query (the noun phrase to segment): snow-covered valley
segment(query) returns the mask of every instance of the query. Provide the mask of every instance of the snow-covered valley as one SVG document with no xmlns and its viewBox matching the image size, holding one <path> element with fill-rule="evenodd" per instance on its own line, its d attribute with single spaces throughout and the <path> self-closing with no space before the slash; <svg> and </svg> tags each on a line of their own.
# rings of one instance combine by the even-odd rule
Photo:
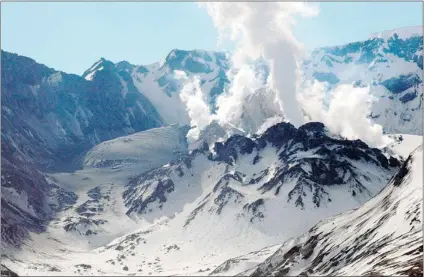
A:
<svg viewBox="0 0 424 277">
<path fill-rule="evenodd" d="M 302 65 L 304 81 L 316 80 L 325 84 L 329 93 L 342 84 L 368 88 L 375 100 L 366 119 L 383 126 L 385 145 L 376 149 L 360 140 L 347 139 L 320 122 L 312 121 L 296 127 L 280 118 L 280 109 L 265 89 L 260 89 L 243 103 L 240 127 L 211 120 L 201 131 L 196 141 L 188 140 L 188 132 L 196 127 L 183 96 L 184 79 L 198 78 L 207 113 L 214 114 L 219 96 L 225 93 L 230 80 L 226 73 L 231 67 L 229 54 L 199 50 L 172 50 L 161 63 L 134 65 L 125 61 L 114 63 L 102 58 L 80 76 L 57 71 L 25 57 L 2 51 L 2 264 L 20 276 L 119 275 L 209 275 L 213 276 L 246 275 L 409 275 L 423 270 L 418 266 L 422 251 L 422 131 L 423 127 L 422 38 L 421 28 L 410 27 L 373 34 L 367 40 L 338 46 L 315 49 Z M 267 64 L 255 64 L 256 75 L 269 75 Z"/>
<path fill-rule="evenodd" d="M 44 233 L 34 234 L 18 249 L 5 248 L 3 252 L 3 263 L 22 275 L 168 275 L 199 275 L 239 273 L 263 261 L 277 250 L 283 242 L 306 232 L 319 221 L 362 205 L 380 191 L 399 168 L 399 164 L 382 166 L 379 161 L 381 157 L 364 149 L 350 158 L 348 150 L 359 149 L 327 138 L 327 143 L 306 145 L 312 150 L 298 150 L 307 140 L 294 141 L 301 135 L 292 130 L 293 138 L 284 143 L 284 130 L 291 127 L 284 123 L 279 130 L 275 128 L 250 145 L 247 138 L 225 145 L 227 151 L 218 150 L 214 155 L 206 149 L 182 156 L 175 160 L 143 173 L 144 162 L 121 166 L 112 164 L 99 167 L 86 167 L 73 173 L 61 173 L 49 174 L 48 181 L 60 184 L 77 195 L 77 201 L 69 208 L 57 214 Z M 332 159 L 322 154 L 315 154 L 325 148 L 331 148 L 337 157 L 351 164 L 353 171 L 339 172 L 344 179 L 338 184 L 322 186 L 317 182 L 299 180 L 311 176 L 306 167 L 316 164 L 309 159 L 317 159 L 328 164 Z M 404 160 L 410 151 L 421 143 L 421 136 L 404 135 L 402 141 L 391 145 L 384 151 Z M 135 138 L 155 137 L 148 134 L 180 133 L 179 128 L 167 127 L 147 131 L 131 136 L 119 143 L 136 143 Z M 248 262 L 237 263 L 238 267 L 231 265 L 223 271 L 222 262 L 249 252 Z M 320 130 L 311 124 L 308 131 L 311 140 L 321 138 Z M 297 171 L 282 173 L 282 168 L 296 168 L 296 164 L 305 164 Z M 288 160 L 280 153 L 290 153 L 290 149 L 296 149 Z M 270 187 L 276 177 L 282 181 Z M 360 182 L 348 181 L 354 175 Z M 121 157 L 110 155 L 110 161 Z M 232 158 L 228 159 L 227 153 L 231 153 Z M 263 140 L 267 146 L 260 146 Z M 153 145 L 149 151 L 156 151 Z M 282 145 L 273 145 L 282 141 Z"/>
</svg>

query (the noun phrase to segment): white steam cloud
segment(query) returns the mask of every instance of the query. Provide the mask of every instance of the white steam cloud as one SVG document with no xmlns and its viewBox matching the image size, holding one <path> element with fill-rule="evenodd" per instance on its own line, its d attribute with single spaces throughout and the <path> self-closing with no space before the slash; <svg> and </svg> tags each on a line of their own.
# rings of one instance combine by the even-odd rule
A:
<svg viewBox="0 0 424 277">
<path fill-rule="evenodd" d="M 209 108 L 205 101 L 205 98 L 200 85 L 200 80 L 198 76 L 194 76 L 193 78 L 189 79 L 184 71 L 174 71 L 174 77 L 179 80 L 182 80 L 184 85 L 179 95 L 182 101 L 186 105 L 186 109 L 190 119 L 190 126 L 192 127 L 189 131 L 187 135 L 189 142 L 197 140 L 199 137 L 201 129 L 202 130 L 211 123 L 212 119 Z"/>
<path fill-rule="evenodd" d="M 231 79 L 231 83 L 228 91 L 221 95 L 217 99 L 217 110 L 216 114 L 217 118 L 222 125 L 228 124 L 240 128 L 244 129 L 242 122 L 242 118 L 247 103 L 247 99 L 255 93 L 261 86 L 261 82 L 256 78 L 255 73 L 249 65 L 243 65 Z"/>
<path fill-rule="evenodd" d="M 231 83 L 224 93 L 218 97 L 216 113 L 211 114 L 201 87 L 199 77 L 188 78 L 184 72 L 176 72 L 176 78 L 183 80 L 185 84 L 180 94 L 181 99 L 186 106 L 192 128 L 188 135 L 189 142 L 195 142 L 206 127 L 213 121 L 222 127 L 251 134 L 255 133 L 260 134 L 273 125 L 284 120 L 290 122 L 297 127 L 308 121 L 321 121 L 333 132 L 349 139 L 360 139 L 369 144 L 378 147 L 387 143 L 380 125 L 373 124 L 368 117 L 372 100 L 368 88 L 355 88 L 350 85 L 341 85 L 329 93 L 330 96 L 326 102 L 325 92 L 329 88 L 323 83 L 306 84 L 301 80 L 300 63 L 303 57 L 303 46 L 293 37 L 292 30 L 296 16 L 314 16 L 318 14 L 317 6 L 308 3 L 266 2 L 220 2 L 199 4 L 206 9 L 218 31 L 220 41 L 227 40 L 236 42 L 236 48 L 231 58 L 232 69 L 227 74 Z M 255 63 L 260 59 L 269 66 L 269 76 L 264 76 L 255 72 Z"/>
<path fill-rule="evenodd" d="M 325 92 L 327 89 L 326 84 L 315 81 L 312 85 L 308 86 L 305 93 L 299 95 L 299 99 L 302 104 L 304 111 L 310 116 L 313 121 L 318 121 L 323 123 L 334 133 L 339 134 L 344 137 L 350 139 L 360 139 L 371 146 L 376 147 L 381 147 L 387 145 L 389 139 L 383 135 L 383 130 L 381 126 L 372 122 L 367 116 L 369 115 L 372 103 L 375 99 L 371 95 L 368 87 L 354 87 L 348 84 L 340 85 L 330 92 L 329 100 L 325 102 Z"/>
<path fill-rule="evenodd" d="M 318 14 L 317 6 L 300 2 L 293 3 L 281 2 L 246 2 L 220 2 L 218 3 L 206 3 L 202 5 L 206 8 L 214 23 L 220 36 L 220 40 L 227 39 L 237 42 L 236 50 L 232 57 L 232 63 L 233 67 L 240 69 L 236 75 L 228 93 L 218 104 L 218 113 L 222 112 L 219 118 L 224 121 L 231 110 L 230 120 L 233 120 L 239 116 L 243 107 L 240 103 L 247 96 L 256 92 L 261 81 L 255 80 L 251 65 L 253 61 L 263 58 L 270 65 L 270 73 L 268 79 L 269 88 L 275 93 L 276 100 L 285 116 L 292 124 L 299 126 L 304 122 L 299 105 L 296 99 L 296 94 L 299 78 L 298 64 L 302 53 L 302 46 L 294 37 L 291 30 L 295 22 L 295 16 L 314 16 Z M 243 83 L 246 78 L 250 82 Z"/>
<path fill-rule="evenodd" d="M 267 118 L 263 124 L 260 127 L 256 133 L 258 135 L 259 135 L 263 134 L 266 130 L 274 125 L 284 121 L 284 119 L 280 116 L 273 116 L 268 118 Z"/>
</svg>

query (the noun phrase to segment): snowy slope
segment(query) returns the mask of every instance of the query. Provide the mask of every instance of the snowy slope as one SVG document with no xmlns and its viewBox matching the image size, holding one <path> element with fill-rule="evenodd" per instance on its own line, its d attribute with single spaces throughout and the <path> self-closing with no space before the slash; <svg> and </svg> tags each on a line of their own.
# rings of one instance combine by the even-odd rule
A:
<svg viewBox="0 0 424 277">
<path fill-rule="evenodd" d="M 422 227 L 421 222 L 422 214 L 422 136 L 410 136 L 393 148 L 397 154 L 404 155 L 408 157 L 400 169 L 389 182 L 386 188 L 375 197 L 359 208 L 322 221 L 303 235 L 285 241 L 279 249 L 270 255 L 257 255 L 253 253 L 226 261 L 214 271 L 224 275 L 227 270 L 229 275 L 252 275 L 256 276 L 271 275 L 300 275 L 304 274 L 313 275 L 366 275 L 371 273 L 379 275 L 408 275 L 410 270 L 419 265 L 422 272 Z M 248 269 L 234 261 L 242 261 L 247 258 L 263 261 Z M 411 155 L 407 154 L 408 148 L 413 150 Z"/>
<path fill-rule="evenodd" d="M 26 161 L 34 163 L 39 169 L 53 171 L 61 170 L 65 171 L 74 170 L 77 165 L 73 164 L 73 159 L 77 160 L 84 152 L 100 142 L 152 128 L 163 126 L 164 122 L 150 101 L 140 93 L 134 86 L 130 76 L 117 65 L 104 59 L 99 60 L 92 68 L 96 74 L 92 74 L 92 78 L 87 78 L 54 70 L 29 58 L 1 51 L 2 77 L 2 146 L 12 148 L 24 156 Z"/>
<path fill-rule="evenodd" d="M 125 165 L 136 164 L 141 167 L 150 169 L 164 164 L 171 160 L 178 158 L 178 155 L 185 154 L 187 151 L 186 135 L 189 127 L 181 127 L 177 125 L 170 125 L 172 126 L 151 129 L 147 131 L 137 133 L 101 143 L 90 150 L 85 156 L 83 163 L 85 168 L 96 167 L 115 167 Z"/>
<path fill-rule="evenodd" d="M 345 45 L 320 48 L 313 51 L 304 61 L 302 67 L 304 74 L 305 80 L 316 80 L 330 83 L 330 88 L 342 84 L 353 84 L 357 86 L 371 85 L 371 92 L 377 99 L 373 106 L 370 116 L 375 122 L 382 125 L 386 133 L 422 134 L 422 127 L 421 104 L 423 96 L 422 85 L 422 71 L 423 67 L 422 48 L 423 44 L 421 26 L 412 26 L 371 34 L 368 40 L 350 43 Z M 175 49 L 171 51 L 162 62 L 144 66 L 137 66 L 124 62 L 116 63 L 116 67 L 124 70 L 131 79 L 136 89 L 152 103 L 167 124 L 177 123 L 182 124 L 188 124 L 189 120 L 186 109 L 179 96 L 182 86 L 182 81 L 175 77 L 175 71 L 183 71 L 190 78 L 196 76 L 200 78 L 203 94 L 212 112 L 216 107 L 216 97 L 222 93 L 229 82 L 226 73 L 231 66 L 227 55 L 223 53 L 198 50 L 187 51 Z M 273 105 L 267 94 L 262 91 L 247 100 L 243 112 L 246 116 L 242 125 L 249 129 L 257 130 L 265 119 L 279 114 L 277 106 Z M 101 62 L 96 62 L 83 76 L 91 80 L 98 73 L 104 71 L 108 66 Z M 262 74 L 265 79 L 268 73 L 267 65 L 261 60 L 255 64 L 258 74 Z"/>
<path fill-rule="evenodd" d="M 370 117 L 377 123 L 382 125 L 386 133 L 422 134 L 422 108 L 421 104 L 423 99 L 422 80 L 423 59 L 422 54 L 422 37 L 421 26 L 413 26 L 373 34 L 366 40 L 339 46 L 327 47 L 314 50 L 305 60 L 302 66 L 305 80 L 316 80 L 330 83 L 330 88 L 342 84 L 353 84 L 357 86 L 371 85 L 371 92 L 376 98 Z M 227 54 L 217 52 L 173 50 L 162 62 L 142 67 L 142 71 L 135 67 L 129 71 L 138 90 L 152 102 L 167 123 L 188 124 L 188 117 L 179 95 L 182 85 L 181 81 L 175 77 L 174 70 L 184 71 L 189 77 L 198 76 L 201 81 L 201 87 L 206 101 L 210 106 L 212 112 L 215 108 L 216 97 L 223 92 L 228 82 L 226 73 L 230 65 Z M 264 120 L 279 114 L 279 109 L 264 91 L 264 89 L 246 100 L 243 112 L 244 116 L 242 124 L 245 130 L 257 130 Z M 257 61 L 256 70 L 266 78 L 268 71 L 266 64 L 262 61 Z"/>
<path fill-rule="evenodd" d="M 410 26 L 408 27 L 403 27 L 385 31 L 374 33 L 369 36 L 370 39 L 375 38 L 381 38 L 385 40 L 389 39 L 389 38 L 394 36 L 396 33 L 400 39 L 407 39 L 414 36 L 422 36 L 423 33 L 422 26 Z"/>
<path fill-rule="evenodd" d="M 149 65 L 133 65 L 125 61 L 114 63 L 103 58 L 93 64 L 81 77 L 56 71 L 27 58 L 2 51 L 2 92 L 3 140 L 16 148 L 38 164 L 48 168 L 69 165 L 68 159 L 103 141 L 151 128 L 174 123 L 189 124 L 186 108 L 180 98 L 181 81 L 175 78 L 175 70 L 183 71 L 190 77 L 199 76 L 206 101 L 213 111 L 217 96 L 223 92 L 228 81 L 226 73 L 230 66 L 227 55 L 221 52 L 172 50 L 162 62 Z M 402 28 L 371 35 L 368 40 L 314 50 L 303 65 L 306 79 L 315 79 L 328 82 L 333 86 L 344 83 L 352 83 L 358 86 L 371 85 L 371 91 L 377 98 L 370 116 L 376 122 L 382 125 L 386 133 L 422 134 L 422 58 L 422 34 L 418 36 L 420 26 Z M 243 125 L 258 129 L 263 120 L 276 114 L 275 108 L 263 92 L 246 101 Z M 257 69 L 267 75 L 266 66 L 259 62 Z M 34 70 L 26 70 L 30 65 L 34 65 Z M 22 87 L 17 94 L 17 87 Z"/>
<path fill-rule="evenodd" d="M 8 268 L 2 264 L 1 267 L 1 276 L 14 276 L 12 277 L 16 276 L 17 277 L 18 275 L 16 273 L 12 271 Z"/>
<path fill-rule="evenodd" d="M 2 249 L 4 246 L 19 248 L 23 240 L 26 240 L 29 236 L 30 232 L 43 232 L 51 219 L 54 218 L 56 212 L 58 212 L 71 206 L 75 203 L 77 196 L 67 189 L 49 182 L 46 178 L 45 174 L 36 169 L 34 164 L 29 163 L 25 156 L 6 143 L 2 142 L 1 165 L 1 237 Z"/>
<path fill-rule="evenodd" d="M 169 163 L 143 173 L 144 169 L 136 166 L 117 168 L 88 168 L 72 173 L 52 174 L 51 178 L 75 192 L 79 197 L 73 207 L 61 213 L 44 234 L 33 234 L 20 251 L 7 248 L 5 265 L 21 274 L 39 275 L 100 274 L 126 275 L 130 274 L 153 275 L 207 275 L 226 260 L 288 239 L 306 231 L 320 220 L 361 205 L 381 190 L 398 166 L 395 159 L 387 159 L 379 150 L 370 148 L 359 141 L 336 140 L 327 136 L 324 126 L 318 123 L 310 123 L 298 129 L 287 123 L 281 123 L 270 128 L 260 137 L 252 139 L 237 135 L 215 145 L 213 154 L 206 146 Z M 239 258 L 213 273 L 218 274 L 232 268 L 237 271 L 236 262 L 244 269 L 259 263 L 276 249 L 272 247 Z M 323 174 L 317 176 L 316 169 Z"/>
<path fill-rule="evenodd" d="M 228 69 L 227 57 L 224 53 L 199 50 L 195 50 L 189 51 L 173 49 L 162 62 L 143 66 L 139 66 L 133 65 L 125 61 L 114 64 L 103 59 L 96 63 L 82 75 L 86 80 L 93 80 L 97 75 L 102 73 L 108 67 L 116 68 L 120 73 L 126 75 L 122 82 L 127 82 L 131 79 L 131 89 L 135 89 L 150 101 L 154 106 L 166 124 L 188 124 L 189 120 L 186 108 L 180 98 L 179 93 L 182 88 L 182 81 L 175 77 L 175 71 L 183 71 L 190 78 L 197 75 L 201 80 L 201 86 L 206 96 L 205 101 L 213 108 L 215 104 L 216 96 L 222 93 L 225 85 L 228 81 L 225 73 Z M 123 94 L 127 93 L 124 89 Z"/>
<path fill-rule="evenodd" d="M 198 50 L 187 51 L 174 49 L 169 53 L 162 63 L 156 63 L 144 66 L 136 66 L 124 61 L 116 64 L 105 64 L 105 60 L 103 59 L 96 63 L 88 70 L 83 75 L 87 80 L 91 80 L 104 71 L 105 67 L 115 67 L 120 73 L 125 75 L 124 81 L 131 79 L 131 88 L 135 89 L 139 92 L 151 102 L 164 120 L 166 124 L 188 124 L 189 120 L 185 106 L 181 100 L 179 94 L 182 87 L 182 81 L 175 78 L 175 71 L 183 71 L 189 77 L 198 76 L 201 80 L 201 87 L 205 92 L 206 98 L 205 100 L 212 108 L 215 104 L 216 96 L 222 93 L 225 84 L 228 83 L 225 73 L 228 69 L 227 58 L 224 53 L 208 51 Z"/>
<path fill-rule="evenodd" d="M 1 79 L 2 105 L 1 114 L 2 130 L 1 134 L 2 166 L 2 242 L 8 242 L 17 247 L 27 238 L 29 232 L 43 232 L 55 213 L 74 203 L 77 196 L 68 191 L 59 184 L 51 184 L 45 177 L 44 171 L 71 171 L 80 167 L 80 158 L 89 149 L 100 142 L 144 130 L 163 125 L 163 121 L 151 103 L 135 89 L 131 87 L 131 80 L 126 78 L 125 71 L 121 70 L 112 63 L 103 59 L 94 65 L 98 72 L 90 78 L 85 79 L 80 76 L 57 71 L 28 58 L 1 50 Z"/>
<path fill-rule="evenodd" d="M 423 122 L 422 117 L 423 85 L 422 81 L 423 59 L 422 53 L 423 45 L 422 26 L 413 26 L 372 34 L 367 41 L 355 42 L 340 46 L 321 48 L 313 51 L 303 66 L 305 79 L 310 80 L 315 79 L 322 82 L 327 82 L 332 87 L 342 84 L 353 84 L 357 86 L 371 85 L 370 91 L 377 99 L 373 105 L 371 117 L 376 123 L 381 124 L 387 133 L 400 133 L 422 135 Z"/>
<path fill-rule="evenodd" d="M 404 160 L 408 157 L 411 152 L 420 145 L 423 145 L 423 136 L 412 135 L 404 134 L 393 134 L 389 135 L 386 135 L 393 141 L 390 143 L 384 148 L 382 150 L 389 153 L 389 154 L 393 156 L 397 156 Z"/>
<path fill-rule="evenodd" d="M 366 40 L 339 46 L 325 47 L 314 50 L 302 64 L 305 80 L 316 80 L 329 83 L 332 87 L 346 83 L 358 86 L 371 85 L 371 93 L 376 97 L 370 117 L 376 122 L 382 125 L 386 133 L 422 134 L 421 102 L 423 97 L 422 84 L 422 70 L 423 66 L 421 26 L 412 26 L 373 34 Z M 175 71 L 182 71 L 190 78 L 199 76 L 205 102 L 209 105 L 211 111 L 215 110 L 217 96 L 223 93 L 229 81 L 226 74 L 230 67 L 229 55 L 219 52 L 196 50 L 189 51 L 174 49 L 160 62 L 148 65 L 134 65 L 124 61 L 115 64 L 102 58 L 91 66 L 82 76 L 89 82 L 98 83 L 98 87 L 105 87 L 105 84 L 119 88 L 119 93 L 132 106 L 126 109 L 126 119 L 132 123 L 132 117 L 137 117 L 135 110 L 152 111 L 144 102 L 153 103 L 155 118 L 159 117 L 162 124 L 189 124 L 189 119 L 186 108 L 179 95 L 184 82 L 175 76 Z M 265 119 L 280 115 L 279 108 L 264 90 L 246 100 L 243 112 L 244 116 L 242 125 L 247 130 L 257 130 Z M 268 69 L 264 61 L 257 61 L 256 70 L 266 79 Z M 108 76 L 113 76 L 114 84 L 109 84 Z M 134 101 L 135 95 L 141 95 L 142 99 Z"/>
<path fill-rule="evenodd" d="M 226 261 L 213 270 L 208 276 L 233 276 L 241 272 L 248 270 L 264 261 L 267 258 L 278 250 L 282 245 L 274 245 L 269 247 L 266 247 L 258 251 L 254 251 L 244 255 L 230 259 Z"/>
<path fill-rule="evenodd" d="M 405 162 L 397 174 L 392 178 L 387 187 L 377 196 L 358 209 L 324 221 L 315 226 L 304 235 L 284 243 L 282 247 L 260 265 L 242 273 L 243 277 L 247 274 L 254 276 L 271 275 L 300 275 L 304 274 L 319 275 L 384 275 L 388 276 L 418 274 L 422 274 L 422 258 L 423 248 L 422 225 L 422 166 L 422 148 L 420 145 Z"/>
</svg>

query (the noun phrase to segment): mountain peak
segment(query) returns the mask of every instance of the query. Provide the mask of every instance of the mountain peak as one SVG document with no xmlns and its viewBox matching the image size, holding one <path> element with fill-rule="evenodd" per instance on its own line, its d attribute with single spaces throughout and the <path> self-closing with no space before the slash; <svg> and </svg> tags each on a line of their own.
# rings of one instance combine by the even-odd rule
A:
<svg viewBox="0 0 424 277">
<path fill-rule="evenodd" d="M 416 36 L 421 36 L 423 35 L 422 28 L 424 26 L 417 25 L 419 26 L 409 26 L 378 32 L 374 33 L 369 36 L 369 39 L 377 38 L 381 38 L 385 40 L 386 40 L 396 35 L 397 35 L 399 39 L 405 39 Z"/>
<path fill-rule="evenodd" d="M 112 62 L 102 57 L 97 61 L 91 67 L 82 74 L 82 77 L 86 79 L 87 80 L 92 80 L 96 72 L 99 71 L 106 69 L 107 70 L 114 70 L 115 68 L 115 64 Z"/>
<path fill-rule="evenodd" d="M 117 70 L 123 70 L 129 72 L 127 71 L 132 71 L 136 66 L 132 64 L 125 60 L 118 62 L 115 66 Z"/>
</svg>

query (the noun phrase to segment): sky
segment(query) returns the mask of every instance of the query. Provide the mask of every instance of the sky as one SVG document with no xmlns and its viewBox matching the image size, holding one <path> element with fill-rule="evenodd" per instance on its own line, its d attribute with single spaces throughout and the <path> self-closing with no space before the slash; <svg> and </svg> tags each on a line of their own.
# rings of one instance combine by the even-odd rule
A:
<svg viewBox="0 0 424 277">
<path fill-rule="evenodd" d="M 81 74 L 101 57 L 115 62 L 126 60 L 134 64 L 148 64 L 160 61 L 173 49 L 231 50 L 218 48 L 216 31 L 211 20 L 206 11 L 193 2 L 126 2 L 122 3 L 112 2 L 48 2 L 28 3 L 9 2 L 1 4 L 1 49 L 29 57 L 50 67 L 70 73 Z M 320 14 L 314 18 L 298 20 L 294 33 L 297 39 L 309 49 L 324 46 L 338 45 L 366 39 L 370 33 L 402 27 L 422 24 L 423 4 L 418 2 L 363 2 L 357 3 L 325 2 L 320 4 Z"/>
</svg>

